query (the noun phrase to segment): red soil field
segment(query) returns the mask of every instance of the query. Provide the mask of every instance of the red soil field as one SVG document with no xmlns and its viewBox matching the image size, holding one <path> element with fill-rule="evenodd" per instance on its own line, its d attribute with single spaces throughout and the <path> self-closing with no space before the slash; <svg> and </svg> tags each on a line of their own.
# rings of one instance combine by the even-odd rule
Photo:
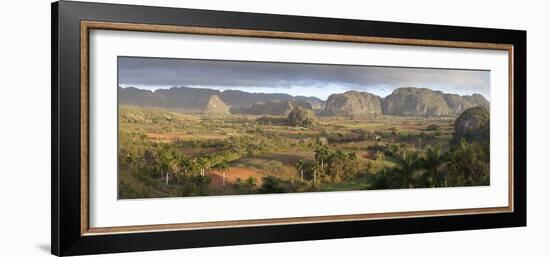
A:
<svg viewBox="0 0 550 257">
<path fill-rule="evenodd" d="M 237 178 L 244 180 L 251 176 L 256 178 L 256 183 L 258 187 L 262 182 L 261 178 L 265 175 L 261 171 L 253 169 L 248 168 L 234 167 L 230 167 L 226 174 L 226 184 L 230 183 L 234 183 Z M 212 170 L 208 172 L 207 171 L 207 175 L 212 178 L 211 186 L 212 185 L 216 187 L 221 187 L 223 183 L 222 172 L 217 170 Z"/>
</svg>

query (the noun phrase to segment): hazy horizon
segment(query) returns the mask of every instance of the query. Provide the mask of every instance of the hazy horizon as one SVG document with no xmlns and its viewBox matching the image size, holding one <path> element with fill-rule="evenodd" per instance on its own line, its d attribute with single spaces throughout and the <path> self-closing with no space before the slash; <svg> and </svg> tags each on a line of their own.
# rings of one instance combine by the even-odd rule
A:
<svg viewBox="0 0 550 257">
<path fill-rule="evenodd" d="M 282 93 L 294 96 L 313 96 L 325 101 L 332 94 L 353 90 L 367 92 L 383 97 L 387 96 L 397 88 L 408 87 L 427 88 L 444 92 L 464 95 L 481 94 L 490 101 L 490 72 L 483 70 L 465 70 L 421 68 L 367 66 L 358 66 L 331 64 L 311 64 L 237 61 L 182 59 L 151 58 L 133 57 L 119 57 L 118 67 L 119 77 L 119 86 L 123 88 L 132 87 L 153 91 L 175 87 L 207 88 L 221 91 L 230 90 L 237 90 L 253 93 Z"/>
</svg>

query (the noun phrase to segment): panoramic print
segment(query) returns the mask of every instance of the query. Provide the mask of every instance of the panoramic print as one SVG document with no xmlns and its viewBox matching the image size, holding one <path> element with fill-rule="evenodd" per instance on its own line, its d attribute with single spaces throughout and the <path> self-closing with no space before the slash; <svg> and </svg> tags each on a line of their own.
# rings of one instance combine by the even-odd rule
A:
<svg viewBox="0 0 550 257">
<path fill-rule="evenodd" d="M 123 199 L 258 194 L 426 188 L 473 186 L 488 186 L 490 182 L 490 71 L 448 69 L 293 63 L 131 57 L 118 57 L 118 198 Z"/>
</svg>

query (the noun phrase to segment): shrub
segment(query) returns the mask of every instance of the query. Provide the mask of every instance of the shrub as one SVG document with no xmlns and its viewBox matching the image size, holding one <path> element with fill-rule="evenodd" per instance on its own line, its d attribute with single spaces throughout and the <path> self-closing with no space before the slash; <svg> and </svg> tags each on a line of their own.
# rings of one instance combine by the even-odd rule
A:
<svg viewBox="0 0 550 257">
<path fill-rule="evenodd" d="M 436 124 L 430 124 L 432 125 L 428 125 L 425 130 L 428 131 L 436 131 L 440 130 L 440 126 Z"/>
<path fill-rule="evenodd" d="M 262 185 L 259 189 L 260 193 L 284 193 L 289 191 L 284 187 L 284 181 L 281 179 L 274 176 L 265 176 L 267 177 L 262 177 Z"/>
</svg>

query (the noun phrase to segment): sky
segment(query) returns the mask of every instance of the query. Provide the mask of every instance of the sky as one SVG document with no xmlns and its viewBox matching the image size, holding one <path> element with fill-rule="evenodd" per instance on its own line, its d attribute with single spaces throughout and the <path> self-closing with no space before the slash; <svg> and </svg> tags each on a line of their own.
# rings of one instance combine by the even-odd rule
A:
<svg viewBox="0 0 550 257">
<path fill-rule="evenodd" d="M 151 90 L 182 86 L 189 87 L 217 89 L 222 91 L 229 89 L 248 92 L 279 93 L 286 93 L 291 95 L 314 96 L 324 100 L 334 93 L 342 93 L 349 90 L 354 90 L 368 92 L 384 97 L 396 89 L 402 87 L 422 87 L 462 95 L 481 94 L 490 100 L 490 71 L 478 70 L 463 70 L 443 69 L 345 65 L 329 64 L 315 64 L 237 61 L 185 59 L 126 57 L 118 57 L 119 87 L 134 87 Z"/>
</svg>

